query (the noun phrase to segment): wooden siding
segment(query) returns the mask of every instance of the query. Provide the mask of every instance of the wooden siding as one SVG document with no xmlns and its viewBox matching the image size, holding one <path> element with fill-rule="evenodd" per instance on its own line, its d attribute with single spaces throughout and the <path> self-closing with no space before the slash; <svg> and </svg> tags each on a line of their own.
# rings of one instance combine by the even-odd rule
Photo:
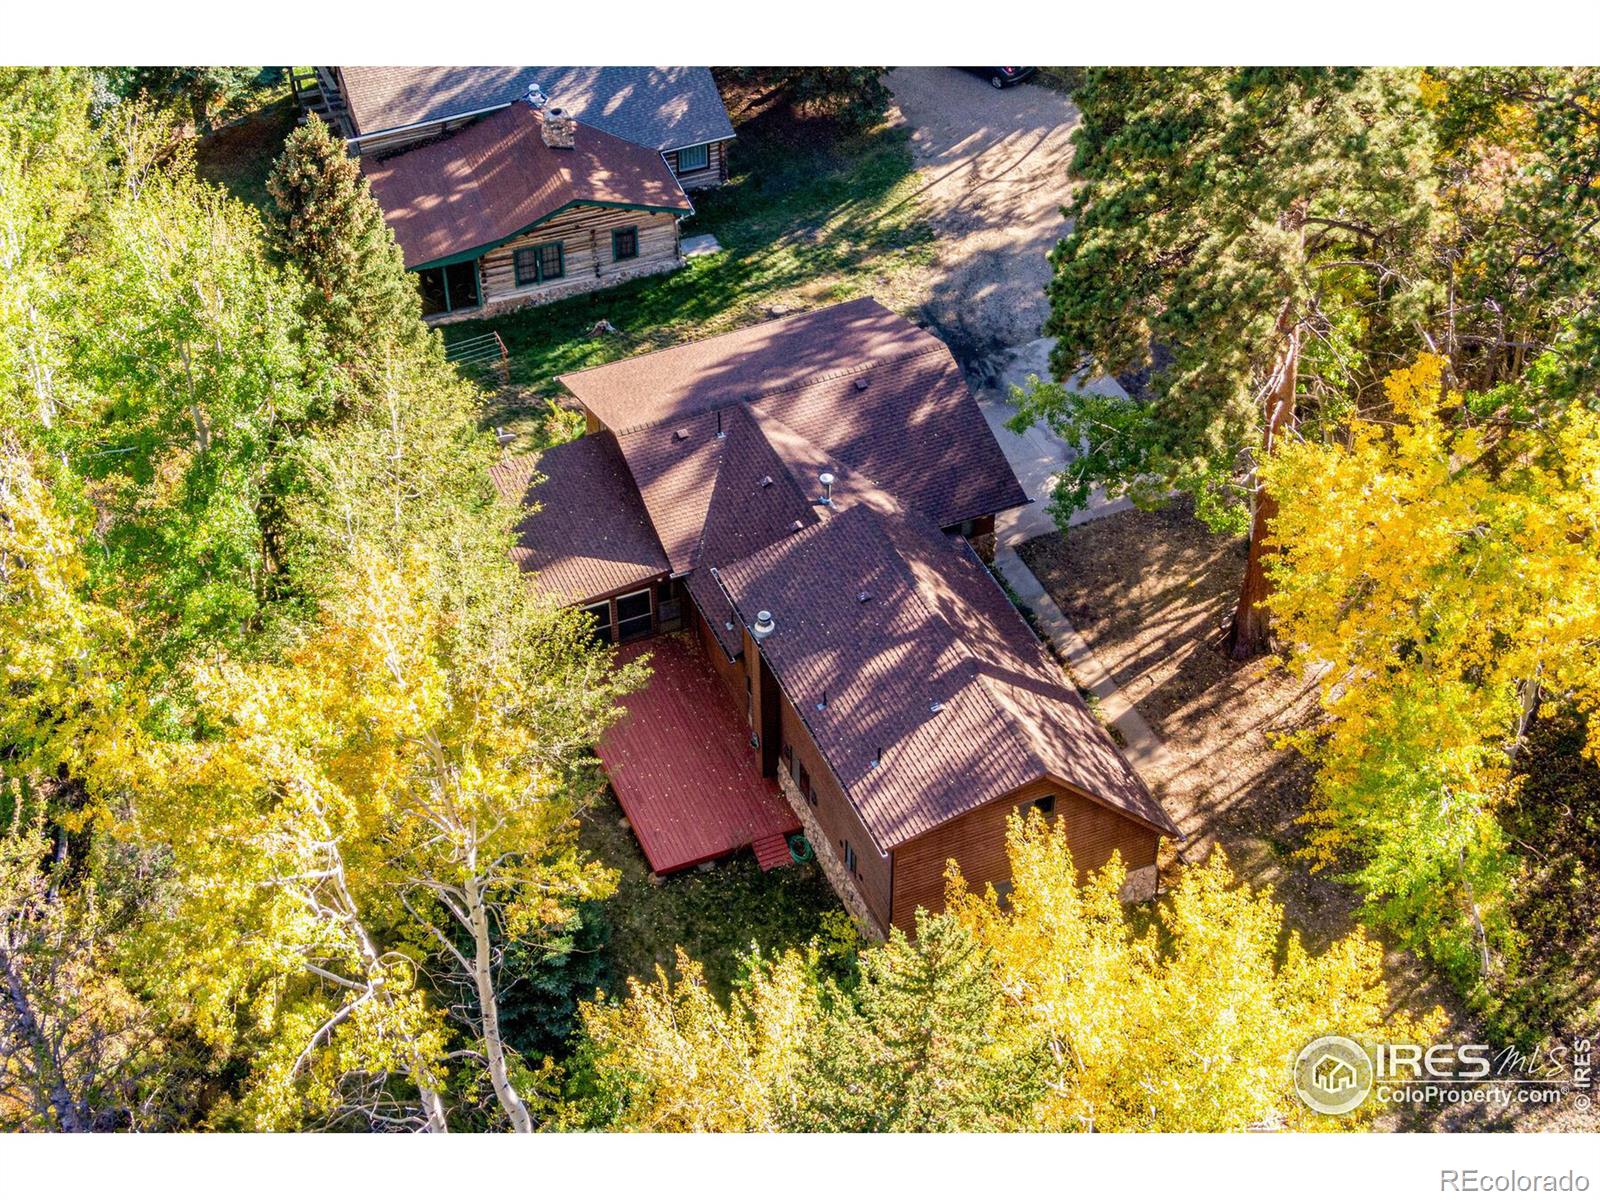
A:
<svg viewBox="0 0 1600 1200">
<path fill-rule="evenodd" d="M 801 768 L 805 769 L 818 802 L 810 810 L 818 824 L 828 835 L 832 853 L 842 861 L 844 856 L 843 842 L 848 841 L 856 856 L 855 881 L 875 919 L 886 929 L 889 923 L 891 890 L 891 862 L 889 856 L 880 855 L 854 808 L 788 697 L 780 695 L 778 703 L 780 740 L 778 749 L 781 755 L 784 744 L 792 747 L 794 758 L 793 776 L 798 780 Z"/>
<path fill-rule="evenodd" d="M 678 151 L 666 151 L 664 155 L 667 163 L 685 189 L 719 186 L 727 180 L 727 141 L 710 142 L 707 148 L 708 162 L 705 168 L 687 173 L 680 173 L 678 167 Z"/>
<path fill-rule="evenodd" d="M 1005 849 L 1006 818 L 1020 805 L 1047 795 L 1055 796 L 1055 818 L 1066 822 L 1068 843 L 1080 874 L 1105 866 L 1114 850 L 1120 850 L 1124 866 L 1130 871 L 1155 865 L 1159 836 L 1141 825 L 1050 780 L 1046 779 L 963 815 L 893 850 L 893 923 L 909 931 L 918 905 L 936 913 L 944 908 L 944 870 L 949 859 L 956 859 L 966 880 L 974 887 L 1010 882 L 1010 871 Z"/>
<path fill-rule="evenodd" d="M 433 121 L 410 128 L 401 128 L 364 135 L 359 133 L 351 140 L 352 148 L 357 155 L 390 155 L 427 141 L 433 140 L 478 121 L 485 114 L 478 113 Z"/>
<path fill-rule="evenodd" d="M 673 214 L 583 205 L 564 210 L 533 228 L 526 234 L 486 254 L 479 264 L 484 300 L 490 304 L 506 300 L 537 297 L 544 292 L 570 288 L 577 280 L 603 280 L 612 275 L 622 276 L 646 266 L 670 262 L 678 257 L 677 219 Z M 515 278 L 514 254 L 518 249 L 559 242 L 564 248 L 564 276 L 542 283 L 518 287 Z M 612 259 L 612 231 L 631 226 L 638 228 L 638 255 L 617 262 Z"/>
<path fill-rule="evenodd" d="M 704 654 L 723 684 L 729 696 L 742 708 L 745 704 L 745 659 L 740 658 L 730 661 L 692 597 L 685 597 L 693 612 L 695 626 Z"/>
</svg>

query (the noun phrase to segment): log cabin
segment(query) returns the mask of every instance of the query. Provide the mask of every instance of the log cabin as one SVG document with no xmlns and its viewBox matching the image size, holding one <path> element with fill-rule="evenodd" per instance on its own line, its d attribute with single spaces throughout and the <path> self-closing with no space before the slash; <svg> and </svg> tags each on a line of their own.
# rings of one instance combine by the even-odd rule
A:
<svg viewBox="0 0 1600 1200">
<path fill-rule="evenodd" d="M 683 187 L 659 152 L 585 124 L 538 96 L 493 112 L 458 130 L 385 156 L 363 156 L 360 166 L 403 252 L 406 267 L 418 277 L 424 316 L 435 324 L 553 300 L 682 266 L 679 220 L 694 211 Z"/>
<path fill-rule="evenodd" d="M 524 509 L 513 557 L 540 590 L 591 615 L 595 635 L 627 658 L 649 651 L 653 678 L 597 749 L 652 869 L 664 874 L 750 847 L 764 868 L 813 853 L 841 899 L 869 934 L 913 927 L 916 910 L 942 908 L 945 864 L 954 859 L 971 883 L 1007 889 L 1006 817 L 1028 807 L 1062 823 L 1079 869 L 1095 870 L 1120 853 L 1131 899 L 1155 894 L 1159 840 L 1178 831 L 989 572 L 995 514 L 1028 501 L 945 344 L 870 299 L 860 299 L 564 376 L 561 382 L 585 412 L 588 432 L 574 442 L 500 463 L 493 474 L 502 497 Z"/>
</svg>

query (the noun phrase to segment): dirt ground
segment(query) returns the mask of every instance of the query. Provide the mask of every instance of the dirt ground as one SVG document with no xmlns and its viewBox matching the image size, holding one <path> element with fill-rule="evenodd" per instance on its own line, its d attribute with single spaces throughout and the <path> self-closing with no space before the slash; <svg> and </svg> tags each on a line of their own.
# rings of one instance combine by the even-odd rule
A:
<svg viewBox="0 0 1600 1200">
<path fill-rule="evenodd" d="M 1026 542 L 1018 551 L 1167 747 L 1170 759 L 1159 776 L 1146 779 L 1188 838 L 1174 853 L 1184 861 L 1197 861 L 1220 845 L 1240 879 L 1270 892 L 1310 950 L 1319 951 L 1355 927 L 1356 894 L 1323 874 L 1312 874 L 1294 852 L 1305 843 L 1305 828 L 1295 823 L 1309 799 L 1313 773 L 1297 754 L 1274 745 L 1273 733 L 1299 728 L 1316 719 L 1316 682 L 1256 663 L 1235 663 L 1219 650 L 1221 631 L 1232 610 L 1246 557 L 1244 541 L 1217 537 L 1196 520 L 1185 504 L 1156 513 L 1129 511 Z M 1390 1123 L 1409 1129 L 1571 1129 L 1592 1127 L 1569 1108 L 1496 1111 L 1460 1105 L 1444 1111 L 1405 1113 Z M 1409 953 L 1390 951 L 1384 970 L 1395 1006 L 1421 1012 L 1438 1005 L 1447 1013 L 1447 1038 L 1468 1036 L 1474 1025 L 1460 1001 Z"/>
<path fill-rule="evenodd" d="M 925 313 L 961 360 L 987 354 L 1039 338 L 1048 307 L 1045 291 L 1051 272 L 1046 256 L 1068 227 L 1060 209 L 1069 197 L 1070 135 L 1079 117 L 1067 95 L 1029 82 L 999 92 L 979 77 L 949 67 L 900 67 L 886 76 L 901 117 L 911 128 L 913 153 L 927 183 L 918 197 L 941 239 L 937 277 Z"/>
</svg>

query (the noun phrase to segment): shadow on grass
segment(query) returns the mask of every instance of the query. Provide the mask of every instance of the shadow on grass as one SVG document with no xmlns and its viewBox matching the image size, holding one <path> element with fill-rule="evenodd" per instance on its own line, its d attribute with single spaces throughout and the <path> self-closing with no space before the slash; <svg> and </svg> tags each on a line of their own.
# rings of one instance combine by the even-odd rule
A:
<svg viewBox="0 0 1600 1200">
<path fill-rule="evenodd" d="M 764 108 L 736 110 L 739 137 L 730 156 L 732 175 L 726 188 L 695 194 L 696 215 L 685 222 L 684 234 L 713 233 L 723 250 L 691 260 L 683 269 L 543 306 L 444 328 L 447 343 L 495 329 L 511 352 L 512 382 L 525 409 L 543 409 L 560 391 L 556 376 L 635 354 L 727 331 L 768 317 L 770 307 L 807 308 L 870 294 L 903 311 L 915 308 L 920 298 L 917 276 L 932 262 L 934 234 L 915 203 L 904 203 L 919 185 L 905 131 L 892 128 L 848 135 L 827 119 L 799 117 L 770 98 Z M 603 318 L 620 332 L 591 339 L 588 332 Z M 504 424 L 518 419 L 514 406 L 501 405 L 495 416 Z"/>
<path fill-rule="evenodd" d="M 672 971 L 677 946 L 702 963 L 710 989 L 724 1002 L 739 974 L 739 956 L 755 942 L 765 954 L 802 946 L 821 933 L 824 913 L 843 910 L 815 864 L 797 865 L 762 873 L 750 852 L 742 852 L 705 870 L 695 869 L 652 881 L 652 874 L 615 800 L 609 797 L 582 817 L 580 844 L 589 855 L 620 873 L 617 892 L 603 903 L 606 921 L 607 992 L 614 996 L 625 995 L 629 977 L 650 981 L 658 964 Z"/>
</svg>

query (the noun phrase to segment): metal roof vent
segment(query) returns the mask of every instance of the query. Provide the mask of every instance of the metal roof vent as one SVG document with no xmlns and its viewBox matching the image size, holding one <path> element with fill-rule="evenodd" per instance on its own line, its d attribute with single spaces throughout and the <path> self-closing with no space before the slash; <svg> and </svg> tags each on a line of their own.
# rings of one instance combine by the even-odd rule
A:
<svg viewBox="0 0 1600 1200">
<path fill-rule="evenodd" d="M 774 479 L 770 474 L 762 478 L 759 482 L 759 486 L 763 489 L 769 488 L 774 485 Z"/>
<path fill-rule="evenodd" d="M 672 435 L 672 441 L 686 441 L 689 437 L 689 430 L 686 428 L 677 428 Z"/>
<path fill-rule="evenodd" d="M 803 529 L 804 525 L 803 521 L 797 519 L 792 522 L 791 530 L 797 532 Z"/>
<path fill-rule="evenodd" d="M 537 110 L 543 109 L 548 101 L 548 97 L 537 82 L 531 82 L 528 87 L 525 98 L 530 106 Z"/>
<path fill-rule="evenodd" d="M 835 478 L 831 472 L 825 471 L 819 475 L 819 481 L 823 488 L 823 495 L 820 502 L 831 507 L 832 503 L 831 494 L 832 488 Z"/>
<path fill-rule="evenodd" d="M 934 701 L 929 705 L 929 712 L 932 714 L 937 714 L 943 711 L 945 706 L 942 702 Z"/>
<path fill-rule="evenodd" d="M 752 634 L 758 640 L 764 639 L 775 631 L 775 622 L 771 613 L 766 610 L 762 610 L 757 613 L 756 620 L 752 628 Z"/>
<path fill-rule="evenodd" d="M 883 758 L 884 752 L 882 747 L 877 747 L 874 758 L 871 761 L 871 767 L 876 768 L 881 765 Z"/>
<path fill-rule="evenodd" d="M 864 604 L 869 602 L 872 598 L 872 593 L 863 589 L 857 593 L 856 598 L 857 602 Z"/>
<path fill-rule="evenodd" d="M 869 380 L 864 376 L 857 378 L 854 383 L 855 391 L 862 392 L 869 388 Z"/>
<path fill-rule="evenodd" d="M 722 409 L 716 410 L 717 422 L 717 428 L 716 435 L 719 439 L 723 439 L 727 436 L 723 426 L 723 418 Z"/>
</svg>

